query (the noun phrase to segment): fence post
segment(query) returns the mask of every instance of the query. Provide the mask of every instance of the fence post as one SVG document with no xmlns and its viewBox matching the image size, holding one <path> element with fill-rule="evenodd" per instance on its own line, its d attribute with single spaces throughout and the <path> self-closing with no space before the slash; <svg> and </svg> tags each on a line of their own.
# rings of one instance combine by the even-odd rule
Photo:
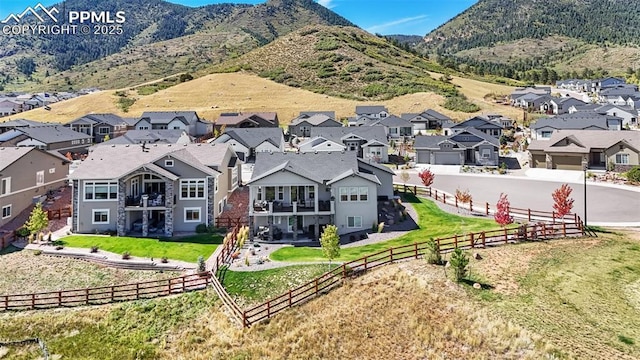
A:
<svg viewBox="0 0 640 360">
<path fill-rule="evenodd" d="M 366 273 L 367 269 L 368 256 L 364 258 L 364 269 Z"/>
<path fill-rule="evenodd" d="M 458 199 L 459 198 L 455 197 L 455 207 L 458 208 Z"/>
<path fill-rule="evenodd" d="M 470 234 L 470 238 L 471 248 L 474 248 L 475 247 L 474 242 L 474 234 L 472 231 Z"/>
<path fill-rule="evenodd" d="M 429 197 L 432 197 L 432 190 L 430 186 L 428 189 L 429 190 L 428 195 L 429 193 Z"/>
<path fill-rule="evenodd" d="M 454 248 L 458 248 L 458 236 L 456 233 L 454 236 Z"/>
<path fill-rule="evenodd" d="M 528 240 L 528 236 L 527 229 L 528 231 L 527 226 L 527 224 L 522 225 L 524 226 L 524 239 L 525 241 Z"/>
<path fill-rule="evenodd" d="M 418 259 L 418 246 L 417 242 L 414 242 L 414 249 L 415 255 L 415 259 Z"/>
<path fill-rule="evenodd" d="M 531 209 L 528 208 L 527 211 L 528 209 L 528 220 L 530 223 L 531 219 Z"/>
<path fill-rule="evenodd" d="M 417 192 L 417 187 L 418 186 L 414 185 L 414 195 L 418 196 L 416 195 L 418 195 Z"/>
<path fill-rule="evenodd" d="M 35 309 L 35 295 L 33 292 L 31 295 L 31 309 Z"/>
<path fill-rule="evenodd" d="M 293 306 L 292 305 L 292 291 L 293 290 L 289 289 L 289 299 L 288 297 L 289 307 Z"/>
<path fill-rule="evenodd" d="M 469 211 L 472 212 L 473 212 L 473 208 L 472 199 L 469 199 Z"/>
<path fill-rule="evenodd" d="M 555 211 L 552 211 L 552 224 L 556 225 L 555 224 Z"/>
<path fill-rule="evenodd" d="M 507 229 L 505 226 L 504 231 L 504 236 L 505 244 L 509 243 L 508 242 L 508 236 Z"/>
<path fill-rule="evenodd" d="M 393 248 L 388 249 L 390 250 L 390 262 L 393 262 Z"/>
<path fill-rule="evenodd" d="M 9 303 L 8 299 L 8 295 L 6 296 L 4 296 L 4 310 L 8 310 L 8 303 Z"/>
<path fill-rule="evenodd" d="M 318 293 L 318 279 L 316 276 L 315 281 L 315 294 L 317 297 Z"/>
<path fill-rule="evenodd" d="M 566 223 L 564 222 L 562 222 L 563 232 L 563 237 L 566 237 Z"/>
<path fill-rule="evenodd" d="M 114 302 L 114 286 L 111 286 L 110 298 L 111 298 L 110 302 Z"/>
<path fill-rule="evenodd" d="M 185 292 L 185 285 L 186 287 L 185 280 L 185 276 L 182 276 L 182 291 L 180 292 Z"/>
<path fill-rule="evenodd" d="M 342 278 L 345 279 L 346 277 L 346 266 L 344 263 L 342 266 Z"/>
<path fill-rule="evenodd" d="M 58 291 L 58 307 L 61 307 L 62 305 L 62 291 Z"/>
<path fill-rule="evenodd" d="M 443 192 L 442 197 L 443 203 L 446 204 L 446 194 L 444 193 Z"/>
<path fill-rule="evenodd" d="M 270 301 L 267 301 L 267 318 L 270 318 Z"/>
<path fill-rule="evenodd" d="M 243 311 L 242 315 L 243 327 L 248 327 L 249 325 L 246 313 L 246 311 Z"/>
<path fill-rule="evenodd" d="M 486 204 L 486 214 L 488 217 L 489 213 L 489 204 L 488 202 L 484 203 Z"/>
<path fill-rule="evenodd" d="M 481 233 L 481 236 L 483 248 L 486 247 L 486 238 L 485 233 L 483 230 Z"/>
<path fill-rule="evenodd" d="M 436 188 L 435 193 L 435 199 L 437 202 L 438 198 L 438 192 Z"/>
</svg>

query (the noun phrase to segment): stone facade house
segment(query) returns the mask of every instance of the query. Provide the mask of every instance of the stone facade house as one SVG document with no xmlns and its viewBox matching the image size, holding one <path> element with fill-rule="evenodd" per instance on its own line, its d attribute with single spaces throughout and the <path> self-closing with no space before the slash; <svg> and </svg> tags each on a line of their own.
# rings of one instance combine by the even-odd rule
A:
<svg viewBox="0 0 640 360">
<path fill-rule="evenodd" d="M 129 124 L 122 118 L 114 114 L 89 114 L 64 124 L 73 130 L 93 137 L 93 143 L 102 143 L 107 135 L 109 140 L 122 135 L 128 130 Z"/>
<path fill-rule="evenodd" d="M 70 176 L 73 186 L 72 232 L 90 233 L 114 230 L 119 236 L 133 234 L 145 236 L 154 235 L 172 236 L 175 232 L 193 232 L 198 224 L 213 224 L 226 205 L 227 198 L 240 182 L 240 163 L 230 146 L 225 144 L 156 144 L 152 145 L 124 145 L 98 146 L 92 149 L 88 157 Z"/>
</svg>

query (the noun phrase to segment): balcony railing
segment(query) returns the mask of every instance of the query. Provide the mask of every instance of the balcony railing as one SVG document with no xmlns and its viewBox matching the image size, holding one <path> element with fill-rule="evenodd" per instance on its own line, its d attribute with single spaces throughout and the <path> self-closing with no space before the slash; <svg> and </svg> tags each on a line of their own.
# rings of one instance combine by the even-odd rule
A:
<svg viewBox="0 0 640 360">
<path fill-rule="evenodd" d="M 254 201 L 253 208 L 253 212 L 258 213 L 294 213 L 315 212 L 315 201 L 305 202 L 301 202 L 285 203 L 277 200 L 275 201 Z M 318 200 L 318 212 L 328 212 L 332 210 L 331 201 L 329 200 Z"/>
<path fill-rule="evenodd" d="M 125 206 L 130 207 L 164 207 L 166 202 L 166 197 L 164 193 L 153 193 L 151 194 L 145 194 L 138 196 L 127 196 L 125 200 Z M 146 206 L 144 205 L 146 201 Z"/>
</svg>

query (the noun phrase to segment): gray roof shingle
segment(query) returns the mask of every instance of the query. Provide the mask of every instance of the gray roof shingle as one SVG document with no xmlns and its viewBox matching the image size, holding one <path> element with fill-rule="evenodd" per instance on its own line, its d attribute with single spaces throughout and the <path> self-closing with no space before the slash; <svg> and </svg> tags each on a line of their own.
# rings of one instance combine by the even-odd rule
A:
<svg viewBox="0 0 640 360">
<path fill-rule="evenodd" d="M 384 144 L 387 144 L 387 138 L 385 130 L 383 126 L 361 126 L 359 127 L 325 127 L 311 128 L 310 135 L 311 138 L 318 137 L 322 137 L 328 140 L 338 143 L 343 143 L 342 139 L 348 136 L 353 135 L 360 137 L 368 141 L 375 140 Z"/>
<path fill-rule="evenodd" d="M 215 143 L 226 143 L 231 138 L 248 148 L 255 148 L 266 141 L 268 141 L 278 148 L 284 141 L 282 129 L 273 127 L 274 128 L 234 128 L 226 129 L 225 133 L 212 142 Z"/>
</svg>

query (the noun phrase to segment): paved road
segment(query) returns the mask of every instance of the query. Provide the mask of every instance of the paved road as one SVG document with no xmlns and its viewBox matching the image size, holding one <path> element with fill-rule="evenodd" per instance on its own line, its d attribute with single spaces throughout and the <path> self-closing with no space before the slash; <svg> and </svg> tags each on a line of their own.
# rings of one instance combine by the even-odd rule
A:
<svg viewBox="0 0 640 360">
<path fill-rule="evenodd" d="M 432 187 L 454 194 L 456 189 L 469 190 L 473 197 L 474 203 L 482 203 L 487 202 L 494 206 L 502 192 L 507 194 L 512 207 L 551 211 L 553 203 L 552 192 L 563 184 L 563 182 L 530 179 L 525 177 L 503 176 L 487 176 L 436 174 Z M 596 185 L 588 182 L 587 187 L 587 220 L 590 225 L 631 225 L 628 223 L 636 223 L 640 227 L 640 193 L 624 189 Z M 577 183 L 569 183 L 573 190 L 572 196 L 575 200 L 574 205 L 574 211 L 583 218 L 584 210 L 584 185 Z M 412 172 L 408 183 L 421 185 L 421 182 L 416 173 Z M 403 182 L 396 176 L 394 182 Z"/>
</svg>

